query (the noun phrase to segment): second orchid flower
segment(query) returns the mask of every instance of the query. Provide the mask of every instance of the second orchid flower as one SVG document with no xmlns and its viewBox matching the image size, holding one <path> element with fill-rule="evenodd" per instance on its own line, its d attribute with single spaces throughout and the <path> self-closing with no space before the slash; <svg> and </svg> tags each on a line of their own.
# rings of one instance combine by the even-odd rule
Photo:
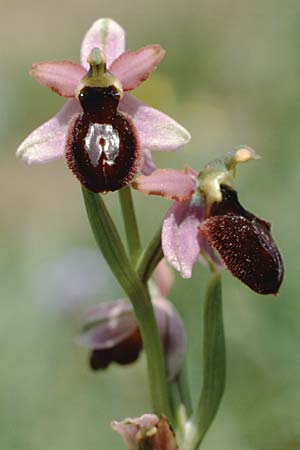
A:
<svg viewBox="0 0 300 450">
<path fill-rule="evenodd" d="M 162 246 L 165 257 L 171 266 L 181 273 L 182 278 L 190 278 L 192 274 L 192 268 L 200 256 L 210 263 L 215 269 L 223 264 L 238 278 L 252 289 L 261 294 L 277 294 L 283 278 L 284 272 L 283 260 L 276 244 L 271 235 L 271 225 L 243 208 L 240 204 L 233 184 L 236 164 L 259 158 L 251 148 L 243 146 L 228 154 L 221 160 L 212 161 L 203 170 L 198 173 L 189 169 L 182 172 L 172 169 L 158 169 L 151 176 L 140 176 L 134 184 L 135 188 L 147 194 L 160 195 L 166 198 L 175 200 L 164 220 L 162 231 Z M 220 256 L 215 256 L 213 249 L 217 250 Z"/>
</svg>

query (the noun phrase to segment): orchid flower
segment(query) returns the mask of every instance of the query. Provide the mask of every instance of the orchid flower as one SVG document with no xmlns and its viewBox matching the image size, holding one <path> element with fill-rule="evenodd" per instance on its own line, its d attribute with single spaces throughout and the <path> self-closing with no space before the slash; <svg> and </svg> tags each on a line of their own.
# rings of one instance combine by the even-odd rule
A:
<svg viewBox="0 0 300 450">
<path fill-rule="evenodd" d="M 158 169 L 149 176 L 141 176 L 134 182 L 134 187 L 146 194 L 159 195 L 175 201 L 167 213 L 163 223 L 162 232 L 162 248 L 166 259 L 172 267 L 179 271 L 183 278 L 190 278 L 192 274 L 192 269 L 201 254 L 215 269 L 223 264 L 238 278 L 256 292 L 263 294 L 277 294 L 284 275 L 284 267 L 281 255 L 271 234 L 271 227 L 270 223 L 245 210 L 238 201 L 238 197 L 233 185 L 236 164 L 259 158 L 255 152 L 248 147 L 243 146 L 225 156 L 223 160 L 217 160 L 210 163 L 199 173 L 188 169 L 181 171 L 170 169 Z M 221 260 L 213 253 L 213 249 L 218 250 Z"/>
<path fill-rule="evenodd" d="M 141 150 L 141 162 L 139 166 L 144 174 L 149 174 L 156 168 L 151 157 L 151 150 L 166 151 L 177 150 L 190 140 L 190 136 L 186 129 L 164 113 L 144 104 L 128 93 L 122 93 L 135 89 L 144 81 L 163 59 L 165 52 L 159 45 L 150 45 L 133 52 L 129 50 L 125 51 L 125 33 L 121 26 L 111 19 L 102 18 L 96 21 L 88 31 L 83 40 L 81 48 L 81 65 L 67 60 L 59 62 L 42 62 L 33 64 L 30 70 L 30 74 L 35 80 L 51 89 L 56 93 L 69 99 L 59 112 L 52 118 L 35 130 L 22 142 L 16 153 L 27 165 L 45 163 L 65 156 L 68 124 L 74 115 L 83 111 L 78 100 L 78 88 L 81 79 L 87 79 L 89 66 L 88 59 L 92 53 L 95 62 L 95 49 L 100 51 L 103 58 L 103 67 L 108 69 L 110 76 L 113 77 L 123 97 L 118 106 L 118 111 L 126 116 L 138 134 L 138 144 Z M 114 161 L 108 161 L 111 166 Z"/>
<path fill-rule="evenodd" d="M 89 309 L 83 317 L 82 332 L 77 338 L 77 342 L 82 346 L 91 350 L 90 365 L 93 370 L 103 369 L 108 367 L 113 361 L 123 365 L 134 362 L 138 357 L 142 349 L 142 339 L 136 321 L 131 303 L 126 298 L 113 301 L 101 303 Z M 164 277 L 169 269 L 162 261 L 156 271 L 155 277 L 158 289 L 152 301 L 155 315 L 165 357 L 169 380 L 175 379 L 183 363 L 186 353 L 187 342 L 183 324 L 179 314 L 169 300 L 162 296 L 162 293 L 168 295 L 173 279 L 169 274 Z"/>
</svg>

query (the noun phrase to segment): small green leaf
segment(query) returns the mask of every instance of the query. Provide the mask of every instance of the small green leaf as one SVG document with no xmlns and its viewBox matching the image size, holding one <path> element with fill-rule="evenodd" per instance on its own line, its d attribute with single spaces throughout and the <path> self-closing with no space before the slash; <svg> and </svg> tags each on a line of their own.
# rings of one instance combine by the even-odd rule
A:
<svg viewBox="0 0 300 450">
<path fill-rule="evenodd" d="M 220 273 L 213 273 L 207 289 L 204 307 L 203 342 L 203 356 L 204 360 L 203 369 L 203 383 L 202 390 L 198 407 L 191 419 L 187 424 L 184 443 L 182 450 L 193 450 L 197 449 L 210 426 L 218 410 L 223 394 L 225 386 L 226 370 L 226 358 L 224 330 L 222 312 L 222 301 L 221 278 Z"/>
<path fill-rule="evenodd" d="M 221 278 L 220 274 L 213 274 L 207 290 L 204 308 L 204 339 L 203 343 L 204 365 L 204 375 L 202 391 L 199 406 L 199 411 L 201 427 L 204 435 L 214 418 L 217 411 L 225 388 L 226 368 L 225 342 L 222 312 L 222 301 Z"/>
</svg>

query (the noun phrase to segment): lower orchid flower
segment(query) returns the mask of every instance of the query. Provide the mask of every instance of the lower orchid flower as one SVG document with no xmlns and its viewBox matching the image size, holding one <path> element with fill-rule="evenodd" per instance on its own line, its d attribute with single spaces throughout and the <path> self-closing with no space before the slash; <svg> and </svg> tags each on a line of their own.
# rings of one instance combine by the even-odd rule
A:
<svg viewBox="0 0 300 450">
<path fill-rule="evenodd" d="M 159 45 L 150 45 L 135 52 L 125 51 L 125 32 L 117 23 L 110 19 L 99 19 L 92 26 L 85 36 L 81 48 L 81 65 L 70 61 L 54 62 L 44 62 L 33 64 L 29 74 L 40 83 L 47 86 L 59 95 L 70 99 L 56 115 L 29 135 L 18 148 L 17 153 L 27 164 L 45 163 L 65 156 L 69 167 L 84 186 L 95 192 L 104 192 L 118 189 L 132 180 L 140 169 L 147 174 L 151 173 L 155 167 L 151 157 L 151 150 L 168 151 L 179 149 L 190 140 L 190 135 L 183 127 L 165 114 L 145 105 L 134 97 L 124 92 L 137 88 L 149 75 L 163 59 L 165 52 Z"/>
<path fill-rule="evenodd" d="M 199 173 L 187 169 L 182 172 L 172 169 L 158 169 L 149 176 L 140 176 L 134 183 L 135 188 L 149 195 L 159 195 L 175 201 L 165 217 L 162 229 L 162 248 L 166 259 L 172 267 L 179 271 L 183 278 L 190 278 L 192 274 L 192 268 L 201 255 L 215 267 L 223 263 L 230 271 L 234 275 L 256 292 L 263 294 L 277 294 L 284 275 L 284 267 L 281 255 L 271 234 L 271 224 L 257 217 L 243 208 L 239 202 L 233 183 L 236 164 L 259 158 L 250 147 L 242 147 L 230 153 L 222 160 L 217 160 L 210 163 Z M 213 253 L 213 249 L 217 250 L 222 260 Z"/>
<path fill-rule="evenodd" d="M 136 361 L 143 347 L 142 340 L 131 303 L 126 298 L 113 301 L 101 303 L 87 311 L 83 319 L 82 334 L 76 338 L 79 344 L 91 350 L 90 365 L 93 370 L 105 369 L 113 362 L 123 365 Z M 163 279 L 159 276 L 159 272 L 167 273 L 163 263 L 156 272 L 156 280 L 160 280 L 158 287 L 160 292 L 155 295 L 152 302 L 163 349 L 165 355 L 167 372 L 170 380 L 175 379 L 183 363 L 186 353 L 187 342 L 183 324 L 179 315 L 170 301 L 161 296 L 162 290 L 167 296 L 172 282 L 171 276 Z"/>
</svg>

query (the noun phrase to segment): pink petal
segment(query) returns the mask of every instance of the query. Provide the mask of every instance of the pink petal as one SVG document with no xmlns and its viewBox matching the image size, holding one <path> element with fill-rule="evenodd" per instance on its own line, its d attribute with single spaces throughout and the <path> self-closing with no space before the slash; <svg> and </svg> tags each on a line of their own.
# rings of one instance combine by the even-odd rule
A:
<svg viewBox="0 0 300 450">
<path fill-rule="evenodd" d="M 162 259 L 156 268 L 153 274 L 153 277 L 155 282 L 158 287 L 160 292 L 163 297 L 167 297 L 168 296 L 174 281 L 174 274 L 172 270 L 170 268 L 165 259 Z"/>
<path fill-rule="evenodd" d="M 63 157 L 67 125 L 71 117 L 77 112 L 81 111 L 81 108 L 79 104 L 76 100 L 68 100 L 59 112 L 53 117 L 34 131 L 22 142 L 17 150 L 17 156 L 21 158 L 27 165 L 44 163 Z"/>
<path fill-rule="evenodd" d="M 141 171 L 144 175 L 151 175 L 157 168 L 157 167 L 152 158 L 151 151 L 147 149 L 143 149 L 143 162 L 142 166 Z"/>
<path fill-rule="evenodd" d="M 92 349 L 106 349 L 111 348 L 121 342 L 133 333 L 137 326 L 130 302 L 126 299 L 122 299 L 114 301 L 102 303 L 90 309 L 86 314 L 83 320 L 83 331 L 81 335 L 76 338 L 77 342 L 84 347 Z"/>
<path fill-rule="evenodd" d="M 125 33 L 122 27 L 118 23 L 111 19 L 107 18 L 101 18 L 95 22 L 86 34 L 83 40 L 81 48 L 81 63 L 84 68 L 88 69 L 87 58 L 91 50 L 96 47 L 100 48 L 105 53 L 107 60 L 107 67 L 109 68 L 114 60 L 118 58 L 125 50 Z"/>
<path fill-rule="evenodd" d="M 190 278 L 192 274 L 192 269 L 199 256 L 200 246 L 198 236 L 199 233 L 198 228 L 204 216 L 203 208 L 199 206 L 192 206 L 190 202 L 187 201 L 173 204 L 167 213 L 163 224 L 162 233 L 162 248 L 166 259 L 172 267 L 179 271 L 183 278 Z"/>
<path fill-rule="evenodd" d="M 128 94 L 125 94 L 120 104 L 120 109 L 132 116 L 139 133 L 139 135 L 142 147 L 146 148 L 150 150 L 167 151 L 176 150 L 184 145 L 189 141 L 191 137 L 188 131 L 178 123 L 165 114 L 144 104 L 134 97 Z"/>
<path fill-rule="evenodd" d="M 170 381 L 174 380 L 178 374 L 182 366 L 186 356 L 187 348 L 187 340 L 183 323 L 180 316 L 171 302 L 164 298 L 160 297 L 153 298 L 153 304 L 159 332 L 163 347 L 167 367 L 168 377 Z"/>
<path fill-rule="evenodd" d="M 195 189 L 195 183 L 191 177 L 180 171 L 173 169 L 157 169 L 149 176 L 141 176 L 136 179 L 133 184 L 133 187 L 149 195 L 159 195 L 169 199 L 180 201 L 190 199 Z"/>
<path fill-rule="evenodd" d="M 156 69 L 157 65 L 161 62 L 166 52 L 158 45 L 150 45 L 135 52 L 127 51 L 112 63 L 110 70 L 121 82 L 124 91 L 132 90 L 138 87 L 142 82 L 146 80 L 152 71 Z"/>
<path fill-rule="evenodd" d="M 75 90 L 80 80 L 86 73 L 85 69 L 81 65 L 68 61 L 63 61 L 61 62 L 42 62 L 33 64 L 29 73 L 39 83 L 48 87 L 60 96 L 69 97 L 75 97 Z"/>
</svg>

